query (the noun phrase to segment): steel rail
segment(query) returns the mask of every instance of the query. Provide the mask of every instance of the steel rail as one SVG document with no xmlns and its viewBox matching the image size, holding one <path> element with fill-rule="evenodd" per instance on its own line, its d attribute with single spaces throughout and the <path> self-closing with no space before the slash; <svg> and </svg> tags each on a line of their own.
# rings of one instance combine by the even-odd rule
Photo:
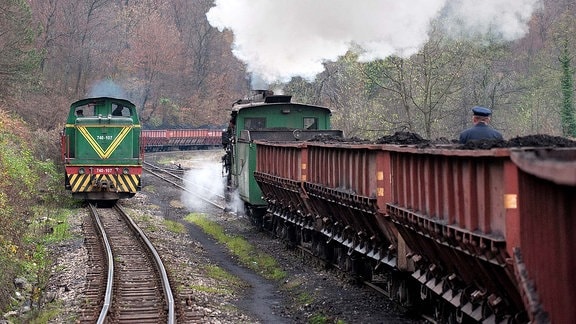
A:
<svg viewBox="0 0 576 324">
<path fill-rule="evenodd" d="M 106 252 L 108 267 L 106 290 L 105 292 L 104 301 L 97 323 L 102 324 L 104 323 L 108 314 L 112 300 L 113 288 L 113 282 L 114 270 L 113 257 L 111 247 L 107 236 L 102 223 L 96 211 L 96 207 L 89 203 L 89 210 L 93 217 L 93 220 L 97 223 L 97 228 L 101 235 L 103 244 L 105 248 Z"/>
<path fill-rule="evenodd" d="M 144 233 L 124 210 L 119 205 L 115 205 L 115 209 L 127 222 L 136 235 L 138 236 L 151 252 L 153 256 L 155 266 L 160 274 L 164 293 L 165 294 L 168 313 L 167 324 L 175 324 L 175 303 L 171 287 L 168 278 L 167 272 L 157 251 Z M 89 209 L 97 226 L 97 230 L 100 232 L 106 252 L 108 267 L 106 290 L 104 298 L 104 302 L 98 318 L 97 323 L 101 324 L 105 323 L 112 304 L 114 269 L 114 263 L 112 251 L 110 243 L 98 214 L 94 205 L 89 204 Z"/>
<path fill-rule="evenodd" d="M 161 279 L 163 288 L 165 294 L 168 311 L 168 317 L 167 324 L 175 324 L 175 304 L 173 295 L 166 270 L 160 257 L 157 251 L 145 234 L 140 228 L 132 219 L 117 203 L 114 208 L 127 220 L 133 230 L 138 234 L 141 239 L 152 253 L 154 257 L 154 263 L 161 275 Z"/>
</svg>

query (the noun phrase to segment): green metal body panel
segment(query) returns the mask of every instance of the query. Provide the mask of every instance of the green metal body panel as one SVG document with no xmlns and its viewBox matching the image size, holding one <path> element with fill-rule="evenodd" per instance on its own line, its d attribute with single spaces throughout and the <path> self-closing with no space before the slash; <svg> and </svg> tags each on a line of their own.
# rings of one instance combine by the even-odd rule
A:
<svg viewBox="0 0 576 324">
<path fill-rule="evenodd" d="M 272 129 L 285 130 L 329 130 L 331 113 L 329 109 L 324 107 L 294 103 L 268 103 L 242 106 L 238 108 L 237 112 L 235 132 L 236 146 L 234 153 L 231 173 L 233 185 L 237 187 L 240 197 L 245 203 L 256 206 L 261 206 L 266 204 L 262 197 L 262 192 L 253 175 L 256 169 L 257 151 L 257 145 L 249 138 L 245 138 L 247 130 L 268 130 Z M 314 123 L 310 124 L 313 119 Z"/>
<path fill-rule="evenodd" d="M 238 191 L 242 200 L 253 205 L 263 205 L 266 203 L 261 199 L 262 193 L 253 175 L 254 170 L 255 172 L 257 152 L 255 144 L 246 142 L 237 142 L 237 159 L 238 175 L 237 179 L 238 183 Z"/>
<path fill-rule="evenodd" d="M 140 124 L 136 108 L 132 103 L 126 100 L 103 97 L 97 98 L 84 99 L 76 102 L 71 105 L 64 133 L 67 142 L 65 155 L 68 165 L 85 165 L 89 164 L 108 165 L 135 165 L 140 164 Z M 82 115 L 78 115 L 81 110 Z"/>
<path fill-rule="evenodd" d="M 292 103 L 284 103 L 280 104 L 268 104 L 266 105 L 245 107 L 240 109 L 238 114 L 236 127 L 237 137 L 243 129 L 251 129 L 250 125 L 246 125 L 247 119 L 254 118 L 265 118 L 265 124 L 258 128 L 278 128 L 301 129 L 306 129 L 304 122 L 305 118 L 316 118 L 318 124 L 315 129 L 323 130 L 330 129 L 330 118 L 331 114 L 329 109 L 323 107 Z M 256 129 L 254 126 L 252 129 Z"/>
<path fill-rule="evenodd" d="M 132 125 L 118 125 L 115 127 L 94 127 L 78 126 L 75 139 L 77 146 L 77 150 L 75 158 L 75 163 L 81 163 L 119 164 L 125 164 L 133 162 L 134 159 L 138 160 L 138 155 L 134 156 L 134 140 L 134 136 L 139 137 Z"/>
</svg>

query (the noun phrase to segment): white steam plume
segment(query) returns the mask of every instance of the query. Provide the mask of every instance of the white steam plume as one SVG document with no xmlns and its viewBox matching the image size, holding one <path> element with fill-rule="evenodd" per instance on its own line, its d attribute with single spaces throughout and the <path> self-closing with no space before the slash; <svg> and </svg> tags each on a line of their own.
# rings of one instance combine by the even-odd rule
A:
<svg viewBox="0 0 576 324">
<path fill-rule="evenodd" d="M 528 31 L 528 23 L 531 18 L 534 11 L 540 7 L 540 0 L 494 0 L 474 1 L 470 0 L 460 1 L 453 0 L 446 3 L 443 16 L 445 23 L 444 28 L 452 34 L 485 34 L 490 33 L 498 35 L 505 41 L 511 41 L 523 37 Z"/>
<path fill-rule="evenodd" d="M 216 162 L 200 162 L 196 168 L 186 171 L 184 175 L 184 184 L 188 191 L 183 191 L 181 199 L 184 204 L 189 210 L 196 211 L 202 211 L 209 207 L 209 204 L 203 199 L 212 200 L 219 196 L 224 196 L 225 180 L 222 175 L 221 170 L 221 165 Z"/>
<path fill-rule="evenodd" d="M 440 16 L 449 23 L 449 31 L 453 33 L 483 33 L 487 31 L 498 34 L 505 40 L 512 40 L 523 36 L 527 30 L 527 23 L 540 0 L 411 0 L 405 1 L 387 0 L 215 0 L 215 6 L 206 14 L 210 24 L 220 30 L 229 29 L 234 33 L 234 55 L 247 64 L 248 72 L 267 82 L 288 81 L 291 77 L 298 76 L 311 80 L 324 69 L 323 62 L 334 61 L 351 49 L 360 47 L 362 51 L 360 59 L 366 61 L 397 55 L 405 57 L 415 53 L 427 41 L 430 22 Z"/>
<path fill-rule="evenodd" d="M 182 192 L 181 200 L 187 209 L 194 212 L 204 212 L 213 208 L 208 201 L 213 201 L 218 202 L 225 196 L 226 184 L 226 180 L 222 173 L 222 166 L 219 162 L 205 161 L 196 162 L 194 168 L 184 172 L 184 184 L 187 190 Z M 238 192 L 230 193 L 230 201 L 225 203 L 228 212 L 232 212 L 238 214 L 244 214 L 243 202 L 240 198 Z"/>
</svg>

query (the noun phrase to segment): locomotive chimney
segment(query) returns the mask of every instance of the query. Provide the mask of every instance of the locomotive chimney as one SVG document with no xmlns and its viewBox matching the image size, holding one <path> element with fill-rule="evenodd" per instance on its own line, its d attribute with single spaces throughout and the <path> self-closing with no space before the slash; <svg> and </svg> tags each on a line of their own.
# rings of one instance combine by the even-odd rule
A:
<svg viewBox="0 0 576 324">
<path fill-rule="evenodd" d="M 253 90 L 253 101 L 264 101 L 266 97 L 274 95 L 274 92 L 270 90 Z"/>
</svg>

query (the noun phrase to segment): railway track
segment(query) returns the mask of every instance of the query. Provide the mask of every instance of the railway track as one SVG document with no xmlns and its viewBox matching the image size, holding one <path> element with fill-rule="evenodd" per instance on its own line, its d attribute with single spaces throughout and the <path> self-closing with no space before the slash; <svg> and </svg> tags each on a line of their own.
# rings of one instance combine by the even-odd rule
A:
<svg viewBox="0 0 576 324">
<path fill-rule="evenodd" d="M 124 211 L 121 207 L 117 206 L 112 209 L 98 208 L 89 204 L 89 209 L 92 221 L 85 222 L 86 244 L 89 254 L 86 296 L 80 321 L 81 323 L 175 323 L 175 304 L 166 271 L 158 254 L 151 243 L 145 235 Z"/>
</svg>

